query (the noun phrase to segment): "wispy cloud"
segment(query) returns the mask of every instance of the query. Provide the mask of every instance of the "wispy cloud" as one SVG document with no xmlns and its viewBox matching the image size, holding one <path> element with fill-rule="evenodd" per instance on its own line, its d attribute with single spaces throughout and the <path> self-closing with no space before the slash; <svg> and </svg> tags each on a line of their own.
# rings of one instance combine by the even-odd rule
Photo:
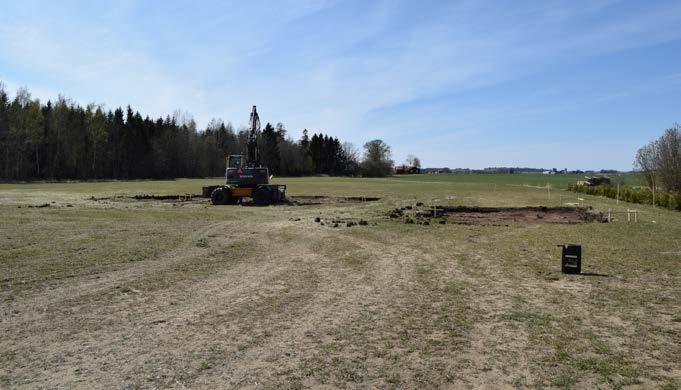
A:
<svg viewBox="0 0 681 390">
<path fill-rule="evenodd" d="M 496 125 L 505 121 L 525 127 L 524 118 L 544 118 L 593 105 L 634 98 L 644 91 L 630 86 L 649 83 L 654 90 L 660 75 L 637 74 L 635 79 L 598 85 L 580 63 L 601 59 L 610 55 L 680 40 L 681 5 L 674 2 L 639 4 L 613 1 L 529 2 L 504 3 L 469 1 L 435 3 L 425 6 L 411 2 L 299 1 L 273 2 L 202 2 L 200 6 L 182 1 L 155 3 L 129 1 L 110 4 L 67 2 L 58 6 L 40 2 L 12 3 L 0 16 L 0 78 L 12 85 L 26 85 L 37 94 L 60 92 L 81 102 L 98 101 L 113 106 L 130 104 L 144 112 L 160 116 L 180 107 L 194 114 L 202 126 L 215 116 L 239 123 L 247 119 L 243 111 L 253 104 L 261 105 L 265 120 L 284 121 L 294 132 L 304 128 L 327 131 L 359 143 L 372 136 L 391 139 L 398 159 L 409 152 L 415 136 L 427 134 L 433 139 L 470 142 L 472 138 L 495 134 Z M 532 78 L 552 68 L 555 79 L 545 76 Z M 432 163 L 445 166 L 443 157 L 433 157 Z M 530 126 L 541 127 L 548 123 L 536 122 Z M 523 79 L 534 86 L 522 87 Z M 624 64 L 610 63 L 619 70 Z M 676 77 L 666 83 L 676 85 Z"/>
</svg>

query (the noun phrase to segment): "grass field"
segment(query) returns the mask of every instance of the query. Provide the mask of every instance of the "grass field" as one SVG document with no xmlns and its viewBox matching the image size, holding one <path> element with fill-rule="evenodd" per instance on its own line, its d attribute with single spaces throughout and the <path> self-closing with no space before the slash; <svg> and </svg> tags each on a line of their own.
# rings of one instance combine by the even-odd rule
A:
<svg viewBox="0 0 681 390">
<path fill-rule="evenodd" d="M 370 179 L 332 178 L 281 178 L 291 195 L 380 196 L 377 202 L 271 207 L 212 206 L 206 202 L 132 200 L 129 195 L 198 193 L 202 185 L 219 183 L 221 179 L 88 183 L 0 184 L 0 388 L 505 388 L 509 387 L 602 388 L 679 388 L 681 384 L 681 213 L 584 196 L 584 204 L 613 214 L 613 223 L 556 224 L 512 222 L 508 224 L 409 224 L 385 216 L 389 210 L 418 202 L 442 205 L 508 206 L 554 206 L 576 201 L 575 195 L 561 190 L 574 177 L 538 175 L 425 175 Z M 584 255 L 583 275 L 561 275 L 559 243 L 582 243 Z M 368 220 L 368 226 L 332 227 L 329 220 Z M 639 209 L 638 223 L 627 222 L 626 208 Z"/>
</svg>

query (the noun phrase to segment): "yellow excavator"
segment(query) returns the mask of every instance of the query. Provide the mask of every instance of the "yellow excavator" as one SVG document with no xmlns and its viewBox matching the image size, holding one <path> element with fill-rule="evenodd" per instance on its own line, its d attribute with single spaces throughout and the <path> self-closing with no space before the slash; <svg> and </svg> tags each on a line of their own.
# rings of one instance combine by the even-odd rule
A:
<svg viewBox="0 0 681 390">
<path fill-rule="evenodd" d="M 278 202 L 286 201 L 286 185 L 276 184 L 270 184 L 271 177 L 268 168 L 261 165 L 259 159 L 259 152 L 257 144 L 257 136 L 260 131 L 260 120 L 255 106 L 253 106 L 249 122 L 250 127 L 247 148 L 247 154 L 246 158 L 242 155 L 230 155 L 226 157 L 226 184 L 214 186 L 204 186 L 202 192 L 204 197 L 210 197 L 213 205 L 241 204 L 244 198 L 251 198 L 255 205 L 263 206 Z"/>
</svg>

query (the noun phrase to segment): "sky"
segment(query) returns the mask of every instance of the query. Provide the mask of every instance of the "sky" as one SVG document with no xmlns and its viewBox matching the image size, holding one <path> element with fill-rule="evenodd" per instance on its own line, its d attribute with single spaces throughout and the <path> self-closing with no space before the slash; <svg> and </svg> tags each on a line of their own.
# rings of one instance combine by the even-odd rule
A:
<svg viewBox="0 0 681 390">
<path fill-rule="evenodd" d="M 266 1 L 58 1 L 0 0 L 0 79 L 12 95 L 18 87 L 26 87 L 43 102 L 62 95 L 82 105 L 94 102 L 113 108 L 129 105 L 149 117 L 165 116 L 179 109 L 190 113 L 201 128 L 216 117 L 237 127 L 247 125 L 251 105 L 257 105 L 262 122 L 283 122 L 294 139 L 300 137 L 302 129 L 330 134 L 361 147 L 368 140 L 379 138 L 391 145 L 395 162 L 403 162 L 407 154 L 417 155 L 426 167 L 471 167 L 511 166 L 580 169 L 631 169 L 636 150 L 681 120 L 681 1 L 614 1 L 608 0 L 536 1 L 288 0 Z"/>
</svg>

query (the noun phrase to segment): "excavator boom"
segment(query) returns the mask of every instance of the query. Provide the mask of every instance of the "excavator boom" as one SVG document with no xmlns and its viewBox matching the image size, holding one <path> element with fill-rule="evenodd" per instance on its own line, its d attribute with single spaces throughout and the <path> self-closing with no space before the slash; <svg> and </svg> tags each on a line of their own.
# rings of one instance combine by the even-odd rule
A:
<svg viewBox="0 0 681 390">
<path fill-rule="evenodd" d="M 251 111 L 249 123 L 250 127 L 247 149 L 248 149 L 247 161 L 246 163 L 248 167 L 257 167 L 260 165 L 259 158 L 259 154 L 257 144 L 257 137 L 260 131 L 260 121 L 255 104 Z"/>
</svg>

